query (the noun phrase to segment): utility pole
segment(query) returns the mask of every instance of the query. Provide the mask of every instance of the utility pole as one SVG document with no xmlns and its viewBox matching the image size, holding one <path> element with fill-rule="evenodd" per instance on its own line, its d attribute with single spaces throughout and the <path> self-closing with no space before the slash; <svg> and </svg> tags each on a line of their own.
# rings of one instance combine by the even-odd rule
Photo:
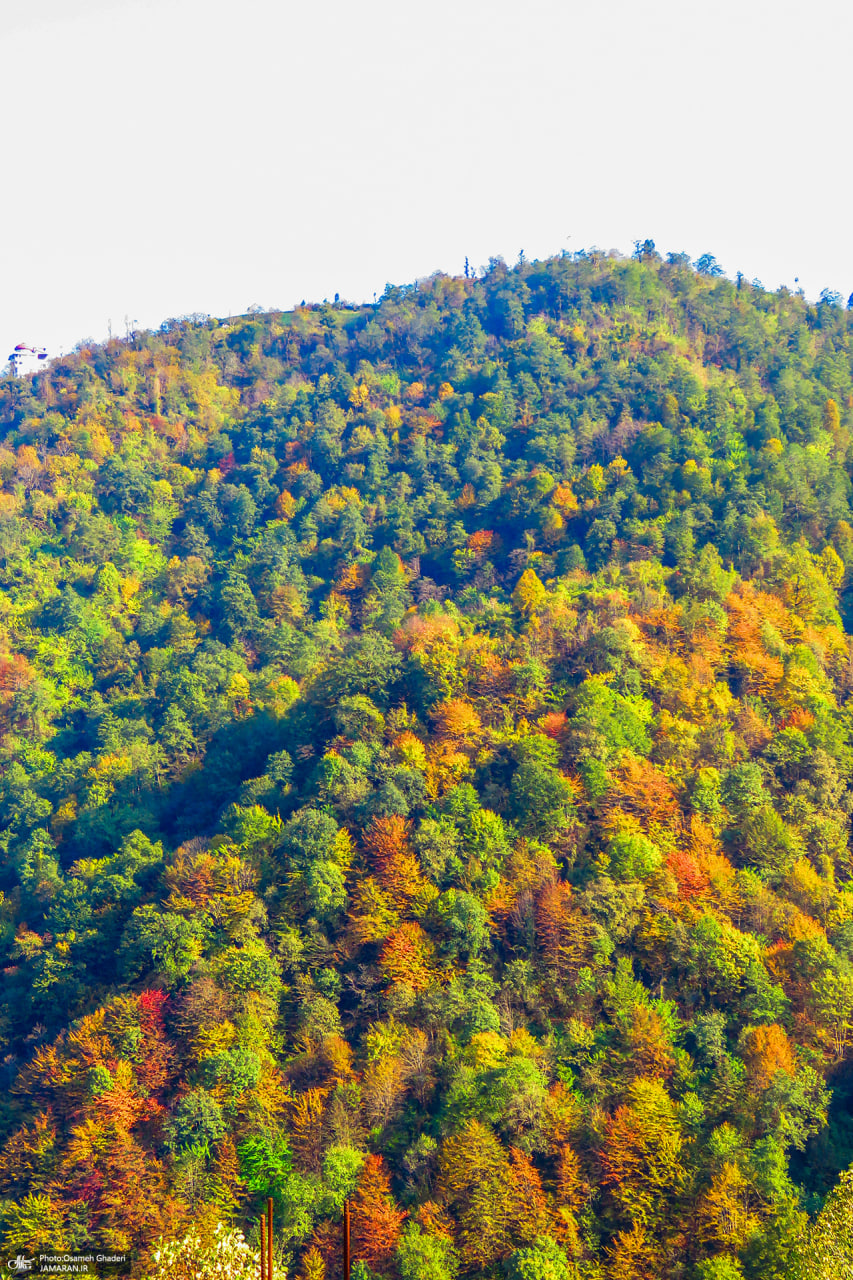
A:
<svg viewBox="0 0 853 1280">
<path fill-rule="evenodd" d="M 269 1197 L 266 1211 L 259 1221 L 260 1247 L 260 1280 L 273 1280 L 273 1200 Z"/>
<path fill-rule="evenodd" d="M 268 1200 L 268 1243 L 267 1254 L 268 1280 L 273 1280 L 273 1200 L 270 1196 Z"/>
<path fill-rule="evenodd" d="M 347 1198 L 344 1205 L 344 1238 L 343 1242 L 344 1250 L 344 1280 L 351 1280 L 350 1232 L 351 1228 L 350 1215 L 350 1204 Z"/>
</svg>

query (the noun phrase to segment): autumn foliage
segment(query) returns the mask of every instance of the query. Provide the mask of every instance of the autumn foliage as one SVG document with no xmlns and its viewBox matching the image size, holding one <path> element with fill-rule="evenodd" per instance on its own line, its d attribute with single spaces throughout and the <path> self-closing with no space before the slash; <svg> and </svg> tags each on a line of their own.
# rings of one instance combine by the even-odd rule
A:
<svg viewBox="0 0 853 1280">
<path fill-rule="evenodd" d="M 254 1252 L 263 1208 L 273 1200 L 278 1273 L 311 1280 L 338 1280 L 346 1203 L 363 1280 L 789 1280 L 811 1217 L 824 1259 L 843 1232 L 846 1082 L 853 1045 L 853 647 L 853 310 L 720 275 L 712 259 L 661 258 L 647 240 L 630 260 L 594 251 L 388 288 L 373 305 L 326 304 L 232 318 L 184 317 L 126 339 L 82 346 L 33 377 L 0 381 L 0 1259 L 42 1249 L 128 1250 L 140 1278 L 183 1250 L 215 1257 L 218 1223 L 240 1229 Z"/>
</svg>

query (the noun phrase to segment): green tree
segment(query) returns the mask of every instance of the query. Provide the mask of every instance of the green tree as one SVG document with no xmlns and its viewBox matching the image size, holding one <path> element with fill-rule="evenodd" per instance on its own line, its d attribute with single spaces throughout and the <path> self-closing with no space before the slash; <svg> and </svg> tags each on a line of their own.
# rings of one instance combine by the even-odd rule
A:
<svg viewBox="0 0 853 1280">
<path fill-rule="evenodd" d="M 444 1237 L 427 1234 L 415 1223 L 409 1223 L 403 1230 L 397 1249 L 396 1259 L 401 1280 L 453 1280 L 459 1274 L 459 1261 L 452 1243 Z"/>
<path fill-rule="evenodd" d="M 135 909 L 124 932 L 120 948 L 120 953 L 125 974 L 132 979 L 152 970 L 159 970 L 171 985 L 184 978 L 201 956 L 205 939 L 205 922 L 200 918 L 188 919 L 173 912 L 164 912 L 149 904 Z"/>
<path fill-rule="evenodd" d="M 515 1251 L 506 1262 L 505 1270 L 508 1280 L 574 1280 L 578 1273 L 576 1269 L 560 1246 L 549 1236 L 539 1236 L 533 1245 Z"/>
</svg>

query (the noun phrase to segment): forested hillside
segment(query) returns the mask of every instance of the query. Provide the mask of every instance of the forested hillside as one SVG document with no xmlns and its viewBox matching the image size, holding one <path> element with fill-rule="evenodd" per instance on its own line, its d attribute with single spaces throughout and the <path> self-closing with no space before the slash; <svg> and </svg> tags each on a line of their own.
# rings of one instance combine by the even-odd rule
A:
<svg viewBox="0 0 853 1280">
<path fill-rule="evenodd" d="M 389 288 L 375 306 L 321 305 L 224 321 L 194 317 L 63 357 L 35 378 L 0 382 L 0 1243 L 11 1257 L 49 1239 L 56 1247 L 132 1248 L 143 1276 L 156 1240 L 233 1223 L 254 1239 L 262 1203 L 274 1197 L 281 1261 L 301 1280 L 338 1280 L 343 1199 L 350 1196 L 356 1272 L 401 1280 L 508 1277 L 512 1280 L 773 1280 L 790 1274 L 795 1240 L 853 1157 L 853 857 L 853 487 L 853 315 L 831 294 L 819 302 L 723 277 L 713 260 L 661 259 L 648 241 L 632 260 L 588 253 Z"/>
</svg>

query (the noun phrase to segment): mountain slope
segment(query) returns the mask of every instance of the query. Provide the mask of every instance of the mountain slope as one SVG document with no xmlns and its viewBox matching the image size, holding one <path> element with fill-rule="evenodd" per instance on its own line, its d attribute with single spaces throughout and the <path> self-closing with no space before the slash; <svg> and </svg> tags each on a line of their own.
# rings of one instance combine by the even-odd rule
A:
<svg viewBox="0 0 853 1280">
<path fill-rule="evenodd" d="M 388 289 L 376 307 L 313 307 L 222 322 L 196 316 L 55 361 L 44 375 L 0 384 L 0 826 L 3 964 L 2 1242 L 15 1251 L 43 1242 L 134 1249 L 140 1274 L 153 1241 L 195 1221 L 253 1223 L 272 1194 L 284 1253 L 304 1277 L 334 1276 L 343 1199 L 352 1196 L 355 1256 L 381 1276 L 520 1275 L 767 1277 L 787 1275 L 793 1239 L 852 1154 L 825 1124 L 833 1086 L 843 1093 L 853 1010 L 853 898 L 849 816 L 853 803 L 849 566 L 853 571 L 851 315 L 827 297 L 817 307 L 647 250 L 632 261 L 585 254 Z M 825 1171 L 797 1157 L 811 1200 L 790 1179 L 787 1158 L 823 1130 Z"/>
</svg>

